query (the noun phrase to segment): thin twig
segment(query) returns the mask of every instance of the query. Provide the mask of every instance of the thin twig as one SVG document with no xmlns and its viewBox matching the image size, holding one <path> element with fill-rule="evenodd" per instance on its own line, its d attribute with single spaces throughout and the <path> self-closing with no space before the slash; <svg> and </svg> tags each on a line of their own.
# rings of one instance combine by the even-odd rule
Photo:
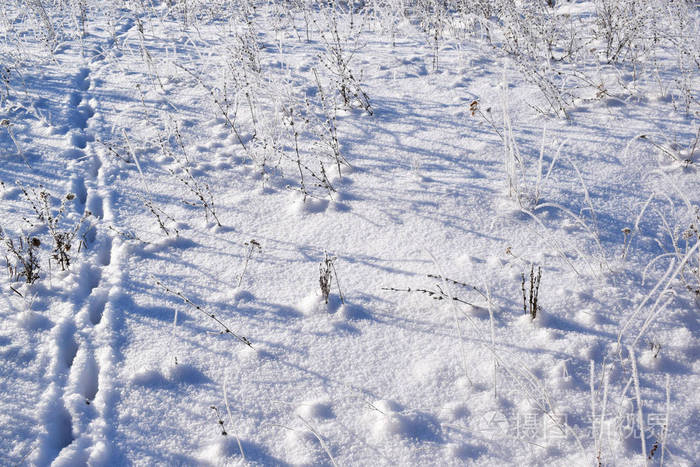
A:
<svg viewBox="0 0 700 467">
<path fill-rule="evenodd" d="M 223 330 L 222 333 L 231 335 L 238 340 L 249 347 L 253 348 L 251 343 L 245 336 L 240 336 L 232 331 L 227 325 L 220 320 L 212 313 L 207 312 L 202 308 L 191 301 L 181 293 L 173 290 L 164 285 L 164 284 L 156 279 L 155 284 L 157 285 L 167 292 L 180 298 L 187 304 L 193 307 L 198 311 L 221 326 Z"/>
</svg>

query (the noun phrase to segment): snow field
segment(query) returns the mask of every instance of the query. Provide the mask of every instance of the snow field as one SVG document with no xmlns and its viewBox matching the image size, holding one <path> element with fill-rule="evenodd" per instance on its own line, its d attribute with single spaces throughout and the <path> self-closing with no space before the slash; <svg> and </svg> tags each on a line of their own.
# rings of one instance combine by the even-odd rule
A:
<svg viewBox="0 0 700 467">
<path fill-rule="evenodd" d="M 2 14 L 0 58 L 5 67 L 1 105 L 0 225 L 10 273 L 0 279 L 1 455 L 12 465 L 372 465 L 693 465 L 698 452 L 697 341 L 698 233 L 697 116 L 697 10 L 683 2 L 645 2 L 658 21 L 652 26 L 626 10 L 633 2 L 563 2 L 551 7 L 503 1 L 486 4 L 366 2 L 352 11 L 346 3 L 216 2 L 12 2 Z M 50 221 L 36 217 L 43 191 L 60 232 L 76 230 L 65 271 L 57 261 Z M 40 238 L 38 279 L 28 284 L 7 240 L 27 243 Z M 538 266 L 542 273 L 535 319 L 523 307 Z M 323 291 L 324 266 L 330 287 Z"/>
</svg>

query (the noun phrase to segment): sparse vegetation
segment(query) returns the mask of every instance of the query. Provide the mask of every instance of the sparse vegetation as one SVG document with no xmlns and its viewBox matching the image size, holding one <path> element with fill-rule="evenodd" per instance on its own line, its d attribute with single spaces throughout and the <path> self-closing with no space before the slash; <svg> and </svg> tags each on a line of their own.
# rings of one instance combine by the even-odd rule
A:
<svg viewBox="0 0 700 467">
<path fill-rule="evenodd" d="M 538 300 L 539 294 L 539 290 L 541 279 L 541 268 L 537 266 L 537 272 L 535 275 L 534 265 L 532 265 L 529 274 L 529 287 L 527 286 L 525 273 L 521 273 L 521 286 L 523 301 L 523 311 L 527 314 L 534 320 L 536 318 L 539 308 Z"/>
<path fill-rule="evenodd" d="M 319 265 L 319 283 L 322 297 L 325 304 L 328 304 L 332 285 L 333 277 L 335 277 L 336 288 L 338 289 L 338 293 L 341 303 L 345 303 L 345 301 L 340 286 L 335 266 L 335 262 L 337 258 L 333 256 L 329 256 L 327 252 L 324 252 L 324 259 Z"/>
<path fill-rule="evenodd" d="M 4 243 L 7 251 L 5 258 L 8 274 L 11 280 L 23 280 L 28 284 L 34 283 L 39 277 L 40 263 L 38 255 L 38 250 L 41 244 L 39 238 L 35 237 L 20 237 L 17 243 L 11 237 L 0 228 L 0 238 Z"/>
<path fill-rule="evenodd" d="M 70 265 L 73 246 L 77 237 L 86 221 L 92 214 L 89 210 L 85 210 L 83 214 L 71 225 L 66 225 L 66 207 L 75 200 L 75 194 L 69 193 L 61 198 L 59 207 L 55 210 L 53 206 L 55 199 L 47 190 L 40 186 L 38 192 L 32 188 L 27 188 L 20 184 L 21 189 L 26 199 L 30 204 L 39 221 L 45 225 L 53 242 L 52 259 L 65 271 Z M 80 239 L 80 245 L 84 243 L 84 239 Z M 32 221 L 27 221 L 32 225 Z"/>
<path fill-rule="evenodd" d="M 239 276 L 237 286 L 235 287 L 240 288 L 247 270 L 248 264 L 252 257 L 256 254 L 262 254 L 262 248 L 259 242 L 257 242 L 254 238 L 249 241 L 244 243 L 244 245 L 247 249 L 242 272 Z"/>
<path fill-rule="evenodd" d="M 237 334 L 214 314 L 209 312 L 186 297 L 180 292 L 172 289 L 166 286 L 160 281 L 155 281 L 155 285 L 159 287 L 164 291 L 181 299 L 185 303 L 204 316 L 215 323 L 221 329 L 220 333 L 229 335 L 247 346 L 252 348 L 252 344 L 247 337 Z"/>
<path fill-rule="evenodd" d="M 0 245 L 8 274 L 0 277 L 0 349 L 6 393 L 0 411 L 19 423 L 3 426 L 0 457 L 11 465 L 94 464 L 371 464 L 388 460 L 403 465 L 432 464 L 693 464 L 693 423 L 696 317 L 700 296 L 700 189 L 697 164 L 700 147 L 700 8 L 689 0 L 518 1 L 514 0 L 285 0 L 131 0 L 7 0 L 0 9 Z"/>
</svg>

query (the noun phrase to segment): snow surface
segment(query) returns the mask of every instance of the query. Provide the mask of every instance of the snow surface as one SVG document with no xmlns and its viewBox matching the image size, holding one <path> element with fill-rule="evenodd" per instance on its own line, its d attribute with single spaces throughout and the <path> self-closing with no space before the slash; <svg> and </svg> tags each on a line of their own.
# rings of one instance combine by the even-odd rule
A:
<svg viewBox="0 0 700 467">
<path fill-rule="evenodd" d="M 695 465 L 700 451 L 698 300 L 682 279 L 698 277 L 697 231 L 700 184 L 697 169 L 698 67 L 683 75 L 666 54 L 636 68 L 597 60 L 594 86 L 578 88 L 565 117 L 552 115 L 540 90 L 523 75 L 512 57 L 490 43 L 483 33 L 445 32 L 435 68 L 432 47 L 417 24 L 402 18 L 387 26 L 388 15 L 339 14 L 339 25 L 356 80 L 370 99 L 372 115 L 356 101 L 346 109 L 323 62 L 331 24 L 323 9 L 287 10 L 279 2 L 229 5 L 224 2 L 88 2 L 84 35 L 79 33 L 79 2 L 42 2 L 55 35 L 51 38 L 37 2 L 8 2 L 2 16 L 0 58 L 9 78 L 3 78 L 0 136 L 0 225 L 8 239 L 39 237 L 40 278 L 32 284 L 7 274 L 0 277 L 0 465 L 659 465 Z M 70 231 L 89 210 L 74 239 L 66 272 L 53 258 L 50 230 L 31 207 L 32 192 L 47 191 L 52 212 L 70 192 L 59 228 Z M 509 127 L 522 164 L 515 197 L 507 184 L 508 152 L 500 136 Z M 522 280 L 528 290 L 531 269 L 542 268 L 536 319 L 523 311 Z M 341 165 L 332 155 L 322 95 L 336 118 Z M 591 1 L 560 4 L 558 13 L 585 18 L 595 10 Z M 330 295 L 325 299 L 319 286 L 319 267 L 332 260 Z M 690 6 L 690 23 L 697 28 L 698 10 Z M 691 92 L 688 109 L 678 88 Z"/>
</svg>

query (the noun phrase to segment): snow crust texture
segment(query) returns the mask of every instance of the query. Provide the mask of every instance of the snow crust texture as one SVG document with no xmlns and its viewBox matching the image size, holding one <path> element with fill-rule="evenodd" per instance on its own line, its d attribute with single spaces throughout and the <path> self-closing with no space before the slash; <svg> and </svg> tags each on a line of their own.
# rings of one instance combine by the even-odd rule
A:
<svg viewBox="0 0 700 467">
<path fill-rule="evenodd" d="M 0 13 L 0 256 L 7 268 L 0 280 L 0 464 L 45 466 L 184 465 L 592 465 L 696 465 L 700 451 L 700 323 L 700 10 L 690 1 L 361 1 L 7 0 Z"/>
</svg>

